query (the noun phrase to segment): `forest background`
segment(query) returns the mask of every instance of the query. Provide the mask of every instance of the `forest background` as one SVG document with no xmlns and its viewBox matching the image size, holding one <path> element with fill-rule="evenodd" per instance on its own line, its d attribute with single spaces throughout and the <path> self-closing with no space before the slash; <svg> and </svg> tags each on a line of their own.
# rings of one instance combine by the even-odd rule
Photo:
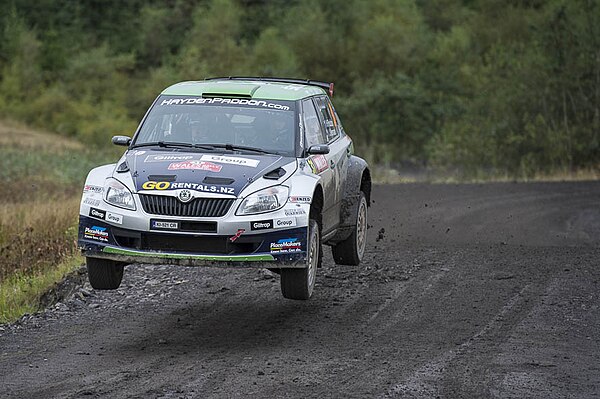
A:
<svg viewBox="0 0 600 399">
<path fill-rule="evenodd" d="M 132 135 L 145 110 L 161 90 L 174 82 L 216 76 L 244 75 L 300 77 L 336 82 L 335 106 L 360 155 L 375 164 L 412 167 L 451 172 L 461 177 L 496 176 L 527 178 L 541 174 L 566 173 L 584 169 L 598 170 L 600 150 L 600 3 L 596 0 L 339 0 L 316 1 L 282 0 L 0 0 L 0 117 L 71 137 L 92 146 L 108 146 L 110 137 L 117 134 Z"/>
</svg>

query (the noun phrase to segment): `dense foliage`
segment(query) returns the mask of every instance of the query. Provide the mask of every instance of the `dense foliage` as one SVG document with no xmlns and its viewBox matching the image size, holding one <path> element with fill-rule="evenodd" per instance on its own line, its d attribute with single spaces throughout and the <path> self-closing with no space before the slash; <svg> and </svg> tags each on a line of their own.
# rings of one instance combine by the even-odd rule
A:
<svg viewBox="0 0 600 399">
<path fill-rule="evenodd" d="M 161 89 L 176 81 L 228 75 L 292 76 L 335 81 L 337 90 L 335 101 L 347 131 L 353 136 L 360 152 L 373 162 L 407 162 L 434 167 L 454 169 L 467 174 L 489 173 L 519 176 L 597 166 L 600 153 L 600 3 L 596 0 L 292 0 L 130 0 L 0 0 L 0 117 L 17 119 L 92 143 L 103 144 L 114 134 L 131 134 L 146 108 Z"/>
</svg>

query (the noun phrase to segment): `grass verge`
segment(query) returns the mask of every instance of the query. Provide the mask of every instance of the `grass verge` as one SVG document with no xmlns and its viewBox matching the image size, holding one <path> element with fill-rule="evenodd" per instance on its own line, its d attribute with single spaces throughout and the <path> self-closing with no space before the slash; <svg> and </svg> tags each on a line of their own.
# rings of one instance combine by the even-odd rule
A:
<svg viewBox="0 0 600 399">
<path fill-rule="evenodd" d="M 43 269 L 34 273 L 15 272 L 0 283 L 0 324 L 14 322 L 25 314 L 33 313 L 39 310 L 40 302 L 41 297 L 67 275 L 80 267 L 83 262 L 83 257 L 77 254 L 66 258 L 56 266 Z"/>
<path fill-rule="evenodd" d="M 53 134 L 32 130 L 18 124 L 2 122 L 0 126 L 0 212 L 0 324 L 15 321 L 24 314 L 38 311 L 41 297 L 83 262 L 76 247 L 77 223 L 81 192 L 86 174 L 94 166 L 114 162 L 118 157 L 109 143 L 103 151 L 87 148 L 84 144 Z"/>
</svg>

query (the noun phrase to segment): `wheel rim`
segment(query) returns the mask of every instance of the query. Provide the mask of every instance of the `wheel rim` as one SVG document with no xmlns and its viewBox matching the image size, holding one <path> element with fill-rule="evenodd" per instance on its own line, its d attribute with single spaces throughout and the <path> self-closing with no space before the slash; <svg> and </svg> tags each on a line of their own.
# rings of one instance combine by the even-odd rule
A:
<svg viewBox="0 0 600 399">
<path fill-rule="evenodd" d="M 316 272 L 318 261 L 319 252 L 318 250 L 319 240 L 318 229 L 311 234 L 309 246 L 309 251 L 307 280 L 308 286 L 309 295 L 312 294 L 316 279 Z"/>
<path fill-rule="evenodd" d="M 362 259 L 366 246 L 367 219 L 367 209 L 365 200 L 362 198 L 360 203 L 357 221 L 356 229 L 356 236 L 358 253 L 359 259 Z"/>
</svg>

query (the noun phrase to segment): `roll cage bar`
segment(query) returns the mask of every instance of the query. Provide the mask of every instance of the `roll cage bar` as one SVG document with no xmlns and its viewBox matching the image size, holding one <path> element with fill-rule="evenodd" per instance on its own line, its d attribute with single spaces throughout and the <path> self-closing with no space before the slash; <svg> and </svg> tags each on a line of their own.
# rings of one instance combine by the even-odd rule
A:
<svg viewBox="0 0 600 399">
<path fill-rule="evenodd" d="M 204 80 L 253 80 L 269 82 L 275 82 L 297 84 L 301 84 L 319 87 L 325 89 L 328 93 L 330 97 L 333 97 L 334 87 L 334 82 L 326 82 L 306 79 L 290 78 L 264 77 L 256 77 L 234 76 L 230 76 L 228 77 L 217 77 L 207 78 Z"/>
</svg>

